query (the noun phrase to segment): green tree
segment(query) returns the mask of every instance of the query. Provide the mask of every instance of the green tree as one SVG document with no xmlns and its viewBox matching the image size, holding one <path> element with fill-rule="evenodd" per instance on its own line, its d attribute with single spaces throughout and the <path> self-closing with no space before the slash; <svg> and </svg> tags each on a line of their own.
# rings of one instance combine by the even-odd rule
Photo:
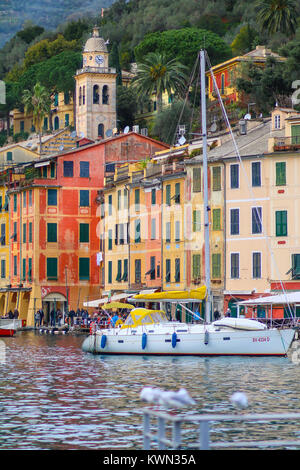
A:
<svg viewBox="0 0 300 470">
<path fill-rule="evenodd" d="M 248 24 L 241 28 L 231 45 L 232 50 L 234 55 L 244 54 L 252 50 L 258 43 L 258 39 L 259 39 L 257 31 Z"/>
<path fill-rule="evenodd" d="M 184 103 L 183 101 L 179 100 L 180 101 L 175 101 L 168 107 L 164 109 L 155 116 L 154 125 L 152 129 L 151 134 L 156 137 L 160 140 L 169 144 L 170 145 L 174 145 L 177 128 L 177 126 L 181 124 L 186 126 L 186 132 L 185 136 L 188 136 L 191 125 L 192 111 L 190 106 L 188 102 Z"/>
<path fill-rule="evenodd" d="M 30 90 L 24 90 L 22 99 L 24 106 L 25 115 L 32 114 L 33 118 L 33 123 L 37 131 L 39 136 L 40 154 L 42 153 L 42 124 L 43 120 L 50 112 L 51 100 L 48 91 L 38 82 L 34 87 L 33 92 Z"/>
<path fill-rule="evenodd" d="M 50 41 L 49 39 L 45 39 L 29 47 L 25 55 L 24 62 L 24 66 L 25 70 L 31 66 L 38 63 L 38 62 L 42 62 L 64 51 L 70 50 L 74 51 L 78 50 L 78 45 L 76 40 L 68 41 L 60 34 L 54 41 Z"/>
<path fill-rule="evenodd" d="M 231 49 L 222 38 L 210 31 L 193 28 L 185 28 L 178 30 L 170 30 L 161 32 L 149 33 L 145 38 L 135 49 L 135 56 L 137 61 L 141 61 L 149 52 L 158 52 L 165 55 L 167 60 L 171 60 L 172 58 L 176 57 L 178 61 L 185 65 L 192 71 L 200 49 L 205 48 L 211 61 L 212 65 L 222 62 L 232 56 Z"/>
<path fill-rule="evenodd" d="M 137 90 L 137 94 L 141 97 L 145 95 L 150 97 L 154 92 L 157 97 L 157 111 L 159 112 L 162 107 L 162 97 L 164 92 L 167 92 L 169 96 L 174 93 L 178 96 L 182 96 L 185 90 L 187 81 L 186 72 L 186 67 L 175 59 L 167 60 L 163 54 L 153 52 L 148 54 L 143 61 L 137 64 L 137 75 L 131 85 Z"/>
<path fill-rule="evenodd" d="M 117 86 L 117 92 L 116 96 L 117 106 L 117 112 L 118 128 L 121 129 L 125 128 L 127 125 L 131 127 L 134 125 L 135 118 L 137 110 L 137 97 L 135 91 L 132 87 Z"/>
<path fill-rule="evenodd" d="M 117 85 L 121 85 L 122 83 L 122 75 L 119 57 L 118 43 L 114 42 L 109 56 L 109 66 L 115 68 L 116 70 L 117 76 L 116 81 Z"/>
<path fill-rule="evenodd" d="M 282 32 L 290 37 L 294 35 L 297 27 L 297 18 L 299 14 L 299 6 L 295 0 L 257 0 L 257 10 L 258 14 L 257 18 L 262 30 L 266 29 L 269 33 L 271 35 L 277 32 Z"/>
<path fill-rule="evenodd" d="M 9 135 L 10 125 L 10 112 L 15 108 L 16 108 L 19 103 L 19 88 L 18 84 L 6 81 L 5 83 L 6 91 L 6 103 L 4 104 L 0 104 L 0 115 L 6 119 L 7 125 L 7 136 Z"/>
</svg>

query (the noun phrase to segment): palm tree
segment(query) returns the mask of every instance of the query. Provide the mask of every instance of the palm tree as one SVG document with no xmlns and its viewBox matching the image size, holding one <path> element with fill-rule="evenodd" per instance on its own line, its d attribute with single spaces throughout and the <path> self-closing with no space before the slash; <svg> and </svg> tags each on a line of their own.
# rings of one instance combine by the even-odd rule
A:
<svg viewBox="0 0 300 470">
<path fill-rule="evenodd" d="M 152 52 L 145 57 L 144 61 L 137 64 L 137 75 L 131 85 L 136 88 L 139 97 L 146 95 L 150 97 L 154 92 L 157 97 L 157 111 L 159 112 L 162 107 L 162 97 L 164 92 L 166 92 L 170 95 L 173 93 L 179 96 L 182 96 L 186 85 L 186 67 L 175 59 L 167 60 L 164 54 Z"/>
<path fill-rule="evenodd" d="M 294 35 L 297 27 L 298 6 L 295 0 L 258 0 L 256 3 L 258 11 L 258 20 L 262 29 L 266 29 L 271 35 L 277 32 L 280 32 L 289 36 L 289 37 Z"/>
<path fill-rule="evenodd" d="M 45 87 L 38 82 L 34 87 L 32 91 L 28 90 L 24 90 L 22 100 L 24 107 L 25 115 L 32 114 L 33 118 L 33 124 L 37 131 L 39 136 L 40 154 L 42 153 L 42 123 L 44 118 L 50 113 L 51 103 L 51 99 L 49 94 Z"/>
</svg>

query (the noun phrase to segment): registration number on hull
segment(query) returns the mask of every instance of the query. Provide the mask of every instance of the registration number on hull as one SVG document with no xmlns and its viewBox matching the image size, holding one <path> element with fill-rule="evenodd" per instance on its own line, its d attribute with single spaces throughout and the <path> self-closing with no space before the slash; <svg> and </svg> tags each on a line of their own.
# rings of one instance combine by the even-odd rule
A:
<svg viewBox="0 0 300 470">
<path fill-rule="evenodd" d="M 254 339 L 253 337 L 253 342 L 268 342 L 270 341 L 270 337 L 255 337 Z"/>
</svg>

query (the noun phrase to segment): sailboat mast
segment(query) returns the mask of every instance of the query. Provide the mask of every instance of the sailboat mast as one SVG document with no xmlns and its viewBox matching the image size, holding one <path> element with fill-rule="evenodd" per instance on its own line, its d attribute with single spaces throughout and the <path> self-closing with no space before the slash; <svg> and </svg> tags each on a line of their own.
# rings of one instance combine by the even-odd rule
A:
<svg viewBox="0 0 300 470">
<path fill-rule="evenodd" d="M 203 191 L 204 213 L 204 231 L 205 253 L 205 280 L 207 292 L 207 296 L 205 306 L 205 320 L 208 324 L 211 320 L 211 297 L 210 274 L 210 248 L 209 225 L 209 211 L 210 209 L 208 203 L 208 176 L 207 153 L 207 134 L 206 111 L 206 97 L 205 74 L 205 50 L 200 50 L 200 68 L 201 90 L 201 103 L 202 125 L 203 162 Z"/>
</svg>

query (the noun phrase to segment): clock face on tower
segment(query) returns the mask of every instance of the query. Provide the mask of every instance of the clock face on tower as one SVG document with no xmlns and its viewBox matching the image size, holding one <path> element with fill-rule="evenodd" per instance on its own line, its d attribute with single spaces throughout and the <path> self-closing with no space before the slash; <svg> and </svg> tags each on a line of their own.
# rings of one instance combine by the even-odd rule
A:
<svg viewBox="0 0 300 470">
<path fill-rule="evenodd" d="M 104 57 L 101 55 L 97 55 L 95 58 L 96 63 L 100 65 L 102 65 L 104 62 Z"/>
</svg>

